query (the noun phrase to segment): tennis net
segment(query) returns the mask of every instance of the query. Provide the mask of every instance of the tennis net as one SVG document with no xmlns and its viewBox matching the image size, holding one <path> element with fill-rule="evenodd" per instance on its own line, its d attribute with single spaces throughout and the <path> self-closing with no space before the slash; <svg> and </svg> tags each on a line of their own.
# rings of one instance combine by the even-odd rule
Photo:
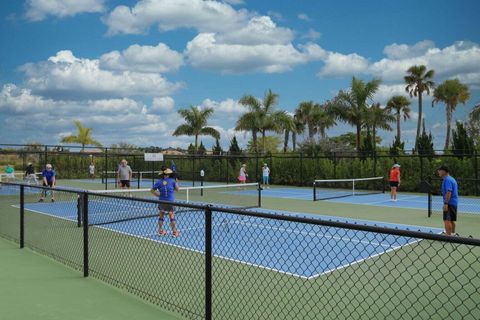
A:
<svg viewBox="0 0 480 320">
<path fill-rule="evenodd" d="M 26 184 L 37 185 L 41 182 L 42 178 L 42 177 L 41 173 L 37 173 L 26 176 L 23 172 L 17 172 L 9 174 L 5 173 L 1 173 L 0 176 L 0 183 L 3 182 L 28 183 Z"/>
<path fill-rule="evenodd" d="M 335 179 L 315 180 L 313 184 L 313 201 L 324 200 L 354 196 L 384 193 L 385 191 L 385 182 L 383 177 L 369 177 L 367 178 L 345 179 Z"/>
<path fill-rule="evenodd" d="M 158 200 L 158 197 L 152 194 L 150 189 L 137 189 L 121 190 L 117 189 L 115 190 L 89 190 L 89 198 L 88 219 L 90 225 L 99 225 L 153 217 L 158 216 L 159 204 L 155 202 L 148 202 L 142 201 L 143 199 Z M 219 207 L 238 208 L 242 209 L 260 207 L 261 205 L 261 189 L 258 183 L 250 183 L 246 184 L 214 185 L 195 187 L 181 187 L 179 191 L 175 193 L 175 201 L 174 210 L 176 213 L 189 212 L 196 210 L 181 205 L 189 204 L 198 205 L 214 205 Z M 79 210 L 79 221 L 82 221 L 81 214 Z"/>
</svg>

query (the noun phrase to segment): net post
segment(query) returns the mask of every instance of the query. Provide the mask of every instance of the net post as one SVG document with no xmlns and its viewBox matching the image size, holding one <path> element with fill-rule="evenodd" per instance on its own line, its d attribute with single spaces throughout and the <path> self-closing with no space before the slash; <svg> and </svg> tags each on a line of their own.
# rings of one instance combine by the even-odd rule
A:
<svg viewBox="0 0 480 320">
<path fill-rule="evenodd" d="M 79 227 L 79 229 L 82 225 L 82 199 L 81 195 L 77 195 L 77 227 Z"/>
<path fill-rule="evenodd" d="M 88 220 L 88 193 L 84 192 L 80 195 L 82 199 L 83 227 L 83 273 L 84 277 L 88 277 L 89 275 L 89 243 Z"/>
<path fill-rule="evenodd" d="M 24 248 L 24 211 L 25 206 L 24 195 L 24 185 L 20 185 L 20 248 Z"/>
<path fill-rule="evenodd" d="M 352 194 L 354 197 L 355 193 L 355 179 L 353 179 L 352 182 Z"/>
<path fill-rule="evenodd" d="M 313 185 L 313 201 L 317 201 L 316 192 L 316 187 L 317 189 L 316 184 L 314 180 Z"/>
<path fill-rule="evenodd" d="M 259 183 L 258 188 L 258 206 L 260 209 L 262 204 L 261 201 L 261 194 L 262 188 Z"/>
<path fill-rule="evenodd" d="M 213 255 L 212 250 L 212 211 L 209 205 L 205 210 L 205 320 L 212 320 L 212 259 Z"/>
<path fill-rule="evenodd" d="M 428 217 L 429 219 L 432 215 L 432 194 L 431 189 L 428 193 Z"/>
<path fill-rule="evenodd" d="M 202 175 L 200 178 L 200 186 L 203 187 L 204 185 L 204 178 Z M 202 187 L 201 189 L 201 196 L 202 198 L 204 194 L 204 190 Z"/>
</svg>

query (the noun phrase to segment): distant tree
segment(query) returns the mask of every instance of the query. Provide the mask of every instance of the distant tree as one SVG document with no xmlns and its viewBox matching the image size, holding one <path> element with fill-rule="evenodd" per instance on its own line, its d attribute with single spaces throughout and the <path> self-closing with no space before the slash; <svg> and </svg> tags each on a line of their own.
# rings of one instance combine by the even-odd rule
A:
<svg viewBox="0 0 480 320">
<path fill-rule="evenodd" d="M 231 141 L 230 144 L 229 150 L 229 154 L 236 155 L 238 155 L 242 153 L 242 151 L 239 146 L 238 143 L 236 136 L 234 136 Z"/>
<path fill-rule="evenodd" d="M 396 119 L 397 134 L 396 141 L 401 141 L 401 118 L 403 117 L 404 120 L 408 120 L 410 117 L 411 108 L 410 107 L 410 101 L 404 96 L 396 95 L 391 98 L 387 103 L 386 108 L 391 111 L 395 115 Z"/>
<path fill-rule="evenodd" d="M 281 143 L 281 138 L 277 136 L 266 136 L 265 138 L 264 145 L 265 149 L 263 149 L 263 145 L 261 151 L 264 153 L 278 153 L 278 148 Z M 254 147 L 253 142 L 251 139 L 247 144 L 247 151 L 250 153 L 254 153 Z"/>
<path fill-rule="evenodd" d="M 446 122 L 447 126 L 446 131 L 446 138 L 444 148 L 444 150 L 448 150 L 450 141 L 451 125 L 453 112 L 458 104 L 465 104 L 470 98 L 470 93 L 469 89 L 467 85 L 463 84 L 457 79 L 450 79 L 446 80 L 435 89 L 433 94 L 432 107 L 437 103 L 442 102 L 446 105 Z"/>
<path fill-rule="evenodd" d="M 379 103 L 375 103 L 365 109 L 365 125 L 367 128 L 367 132 L 370 132 L 370 128 L 372 131 L 372 152 L 376 151 L 376 138 L 377 128 L 389 131 L 393 130 L 389 124 L 395 121 L 395 117 L 391 113 L 390 109 L 386 108 L 382 108 Z"/>
<path fill-rule="evenodd" d="M 304 124 L 295 114 L 294 117 L 294 122 L 295 128 L 292 132 L 292 149 L 295 153 L 296 150 L 297 144 L 297 139 L 298 135 L 303 133 L 305 129 L 305 125 Z"/>
<path fill-rule="evenodd" d="M 81 151 L 83 152 L 85 150 L 85 146 L 91 145 L 99 147 L 102 147 L 102 144 L 96 140 L 92 138 L 92 128 L 88 128 L 83 126 L 81 122 L 79 120 L 75 120 L 74 122 L 76 127 L 77 127 L 77 134 L 75 135 L 70 135 L 62 138 L 60 142 L 69 143 L 80 144 L 82 147 Z"/>
<path fill-rule="evenodd" d="M 431 132 L 427 135 L 425 127 L 425 122 L 423 119 L 423 128 L 422 133 L 419 138 L 417 146 L 418 152 L 420 155 L 431 156 L 435 155 L 433 139 Z"/>
<path fill-rule="evenodd" d="M 401 141 L 400 140 L 398 136 L 399 135 L 397 135 L 394 140 L 392 145 L 389 150 L 389 154 L 392 156 L 398 156 L 402 154 L 404 154 L 405 143 Z"/>
<path fill-rule="evenodd" d="M 380 84 L 380 80 L 374 79 L 368 82 L 364 82 L 364 81 L 353 76 L 350 91 L 345 91 L 341 90 L 337 95 L 330 103 L 331 104 L 335 114 L 340 120 L 356 128 L 356 143 L 355 145 L 358 152 L 361 148 L 361 130 L 365 122 L 365 110 L 368 105 L 368 101 L 372 99 Z"/>
<path fill-rule="evenodd" d="M 198 137 L 202 135 L 210 136 L 216 139 L 220 139 L 220 133 L 216 129 L 207 126 L 208 118 L 213 114 L 214 110 L 211 108 L 206 108 L 202 109 L 196 106 L 192 106 L 188 109 L 181 109 L 177 111 L 184 119 L 186 123 L 179 125 L 173 133 L 174 136 L 182 136 L 180 135 L 194 136 L 195 140 L 194 146 L 196 150 L 198 147 Z"/>
<path fill-rule="evenodd" d="M 192 155 L 196 153 L 196 149 L 194 145 L 190 143 L 187 149 L 187 153 L 189 154 L 193 154 Z"/>
<path fill-rule="evenodd" d="M 416 134 L 415 147 L 417 147 L 421 129 L 422 120 L 422 101 L 424 92 L 429 95 L 434 86 L 433 78 L 434 74 L 434 70 L 428 70 L 427 72 L 427 67 L 424 65 L 414 65 L 407 70 L 407 74 L 404 79 L 406 85 L 405 89 L 410 95 L 410 97 L 418 97 L 418 117 Z"/>
<path fill-rule="evenodd" d="M 121 142 L 110 145 L 110 149 L 111 149 L 116 153 L 133 153 L 140 150 L 140 148 L 133 144 L 131 144 L 124 142 Z M 155 152 L 153 151 L 148 151 L 151 152 Z"/>
<path fill-rule="evenodd" d="M 372 142 L 374 141 L 370 130 L 368 129 L 367 129 L 365 137 L 363 137 L 363 143 L 361 149 L 363 155 L 373 155 L 373 154 L 375 150 L 375 144 Z"/>
<path fill-rule="evenodd" d="M 206 154 L 206 150 L 205 146 L 204 146 L 202 141 L 201 141 L 196 153 L 196 154 L 200 155 L 204 155 Z"/>
<path fill-rule="evenodd" d="M 480 103 L 476 105 L 475 105 L 470 113 L 469 112 L 467 125 L 469 134 L 473 139 L 475 141 L 477 149 L 478 148 L 480 148 Z"/>
<path fill-rule="evenodd" d="M 44 145 L 39 142 L 35 141 L 31 141 L 30 143 L 29 141 L 23 149 L 25 151 L 35 152 L 39 152 L 44 150 Z"/>
<path fill-rule="evenodd" d="M 456 155 L 462 160 L 464 155 L 472 155 L 475 149 L 474 142 L 474 138 L 469 135 L 465 126 L 461 121 L 456 121 L 456 129 L 453 130 L 452 135 L 452 152 Z"/>
<path fill-rule="evenodd" d="M 223 152 L 223 150 L 218 139 L 217 139 L 215 144 L 212 149 L 212 153 L 215 155 L 221 155 Z"/>
</svg>

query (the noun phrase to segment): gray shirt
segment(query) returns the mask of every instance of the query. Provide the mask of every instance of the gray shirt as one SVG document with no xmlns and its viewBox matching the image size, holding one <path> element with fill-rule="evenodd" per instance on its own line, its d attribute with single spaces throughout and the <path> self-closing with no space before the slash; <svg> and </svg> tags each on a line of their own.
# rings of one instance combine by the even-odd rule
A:
<svg viewBox="0 0 480 320">
<path fill-rule="evenodd" d="M 125 166 L 120 165 L 118 168 L 118 172 L 117 170 L 119 176 L 119 180 L 130 180 L 130 175 L 132 174 L 132 170 L 130 166 L 129 165 Z"/>
</svg>

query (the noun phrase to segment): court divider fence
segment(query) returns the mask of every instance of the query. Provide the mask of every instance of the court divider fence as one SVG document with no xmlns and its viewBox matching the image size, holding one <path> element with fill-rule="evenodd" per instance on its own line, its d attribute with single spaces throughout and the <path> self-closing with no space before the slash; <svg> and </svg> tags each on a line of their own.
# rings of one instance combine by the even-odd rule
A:
<svg viewBox="0 0 480 320">
<path fill-rule="evenodd" d="M 26 247 L 51 257 L 89 276 L 95 277 L 136 295 L 163 308 L 173 311 L 188 319 L 477 319 L 480 312 L 480 239 L 448 236 L 420 230 L 397 229 L 336 221 L 201 205 L 162 202 L 157 200 L 104 195 L 57 187 L 54 194 L 48 188 L 3 182 L 0 186 L 0 236 L 16 241 L 21 248 Z M 177 226 L 181 232 L 180 237 L 158 236 L 157 206 L 175 205 Z M 44 202 L 37 202 L 43 191 Z M 56 202 L 49 202 L 53 195 Z"/>
</svg>

